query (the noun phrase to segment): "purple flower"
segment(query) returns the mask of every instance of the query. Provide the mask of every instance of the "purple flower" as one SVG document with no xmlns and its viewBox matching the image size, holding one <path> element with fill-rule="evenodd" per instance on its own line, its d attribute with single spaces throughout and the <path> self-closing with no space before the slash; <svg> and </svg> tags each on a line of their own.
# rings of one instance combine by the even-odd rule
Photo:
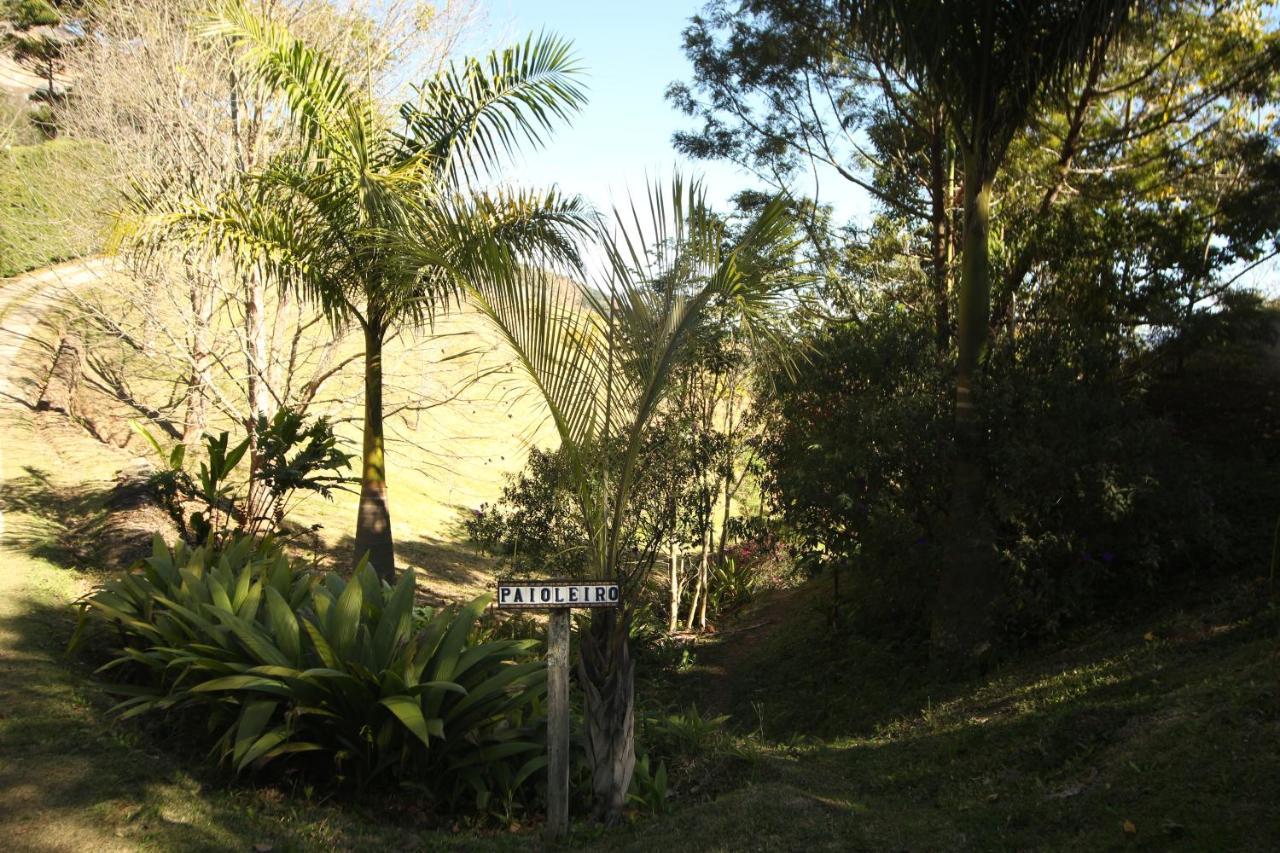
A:
<svg viewBox="0 0 1280 853">
<path fill-rule="evenodd" d="M 1116 556 L 1109 550 L 1103 552 L 1101 556 L 1102 561 L 1106 564 L 1109 564 L 1113 562 Z"/>
</svg>

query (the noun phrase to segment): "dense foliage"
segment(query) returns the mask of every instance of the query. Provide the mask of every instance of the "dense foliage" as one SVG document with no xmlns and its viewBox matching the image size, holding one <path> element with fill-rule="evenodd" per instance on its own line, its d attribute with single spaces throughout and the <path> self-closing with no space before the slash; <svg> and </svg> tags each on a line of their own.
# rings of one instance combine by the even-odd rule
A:
<svg viewBox="0 0 1280 853">
<path fill-rule="evenodd" d="M 1258 569 L 1268 529 L 1280 508 L 1273 494 L 1251 485 L 1249 503 L 1235 498 L 1228 471 L 1276 470 L 1265 450 L 1274 377 L 1265 366 L 1275 319 L 1241 283 L 1280 254 L 1280 219 L 1270 203 L 1280 162 L 1275 121 L 1280 53 L 1273 24 L 1255 3 L 1174 3 L 1091 33 L 1062 16 L 1065 5 L 996 9 L 991 19 L 968 22 L 991 43 L 955 37 L 965 6 L 931 17 L 896 4 L 765 2 L 740 9 L 712 1 L 684 33 L 695 79 L 671 87 L 672 100 L 702 123 L 675 143 L 693 156 L 731 159 L 787 186 L 808 172 L 858 185 L 875 204 L 869 220 L 837 229 L 815 215 L 811 229 L 821 269 L 796 338 L 813 350 L 812 369 L 776 378 L 777 398 L 761 392 L 768 488 L 811 565 L 829 565 L 853 581 L 843 595 L 861 627 L 931 642 L 939 660 L 981 665 L 993 648 L 1046 634 L 1116 603 L 1151 601 L 1166 586 L 1192 574 Z M 969 60 L 986 49 L 997 66 L 1030 46 L 1032 62 L 983 78 Z M 1033 47 L 1058 22 L 1067 28 L 1053 50 Z M 1221 365 L 1234 377 L 1216 386 L 1204 379 L 1207 364 Z M 971 99 L 988 97 L 1001 115 L 984 118 Z M 1214 404 L 1245 417 L 1205 421 Z"/>
<path fill-rule="evenodd" d="M 56 140 L 28 146 L 14 146 L 0 152 L 0 277 L 10 276 L 56 262 L 93 253 L 101 248 L 116 194 L 108 179 L 110 172 L 103 160 L 111 155 L 105 145 L 97 143 Z"/>
<path fill-rule="evenodd" d="M 335 490 L 346 490 L 353 479 L 343 473 L 350 465 L 351 456 L 343 451 L 330 423 L 324 418 L 311 420 L 290 409 L 282 408 L 269 420 L 262 415 L 253 422 L 250 436 L 231 446 L 228 432 L 203 437 L 205 457 L 192 474 L 184 443 L 167 449 L 144 427 L 134 426 L 153 447 L 161 464 L 148 483 L 185 541 L 193 546 L 220 542 L 233 533 L 257 536 L 269 531 L 281 532 L 290 503 L 296 494 L 316 494 L 331 500 Z M 249 476 L 242 478 L 238 469 L 248 457 Z"/>
<path fill-rule="evenodd" d="M 317 782 L 351 782 L 364 786 L 385 778 L 426 791 L 443 806 L 473 801 L 477 808 L 509 811 L 525 782 L 544 764 L 541 725 L 545 692 L 545 667 L 532 654 L 536 640 L 476 640 L 476 621 L 489 599 L 480 597 L 460 609 L 415 610 L 411 574 L 389 588 L 363 563 L 351 579 L 308 572 L 287 557 L 275 542 L 238 538 L 222 549 L 167 547 L 157 538 L 153 554 L 140 570 L 109 582 L 87 599 L 88 611 L 119 628 L 120 646 L 102 670 L 117 678 L 106 689 L 128 698 L 115 707 L 123 716 L 196 710 L 207 717 L 217 753 L 236 773 L 271 767 L 299 770 Z"/>
<path fill-rule="evenodd" d="M 995 522 L 996 545 L 991 558 L 999 563 L 1004 581 L 1001 621 L 1006 638 L 1031 638 L 1056 631 L 1062 624 L 1123 604 L 1148 599 L 1154 590 L 1189 574 L 1229 571 L 1228 542 L 1265 539 L 1266 527 L 1224 512 L 1222 504 L 1233 490 L 1214 474 L 1229 460 L 1181 430 L 1177 410 L 1156 410 L 1146 402 L 1148 382 L 1125 381 L 1116 373 L 1126 362 L 1107 363 L 1107 347 L 1035 332 L 1021 339 L 1019 359 L 1004 366 L 988 386 L 985 407 L 988 428 L 1002 436 L 984 460 L 994 483 L 985 511 Z M 859 325 L 828 326 L 815 334 L 812 367 L 792 380 L 781 379 L 764 446 L 772 496 L 801 547 L 851 579 L 849 601 L 861 629 L 927 637 L 930 591 L 948 563 L 939 541 L 947 507 L 948 408 L 946 404 L 947 366 L 930 344 L 930 327 L 888 312 Z M 1259 427 L 1219 423 L 1216 429 L 1236 434 L 1235 451 L 1250 454 L 1265 440 Z M 1237 344 L 1257 358 L 1257 339 Z M 1267 398 L 1258 398 L 1251 408 L 1261 416 Z M 1270 505 L 1274 497 L 1254 495 Z"/>
</svg>

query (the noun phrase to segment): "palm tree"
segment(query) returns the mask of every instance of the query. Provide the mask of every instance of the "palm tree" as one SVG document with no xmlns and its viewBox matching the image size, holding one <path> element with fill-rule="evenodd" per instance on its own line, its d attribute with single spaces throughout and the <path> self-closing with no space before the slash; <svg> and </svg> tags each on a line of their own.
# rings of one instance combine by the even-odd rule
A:
<svg viewBox="0 0 1280 853">
<path fill-rule="evenodd" d="M 550 413 L 577 489 L 577 504 L 588 539 L 589 564 L 596 577 L 616 579 L 623 587 L 622 608 L 596 611 L 582 638 L 579 669 L 586 700 L 586 746 L 593 773 L 596 818 L 611 823 L 621 817 L 634 765 L 634 712 L 633 667 L 627 639 L 632 606 L 643 578 L 624 561 L 624 522 L 642 460 L 640 450 L 649 425 L 667 395 L 673 370 L 689 354 L 697 329 L 723 307 L 736 312 L 757 343 L 778 344 L 768 320 L 778 313 L 781 286 L 791 281 L 788 269 L 763 270 L 745 260 L 753 254 L 794 246 L 794 230 L 784 202 L 775 200 L 766 205 L 742 237 L 729 249 L 722 222 L 707 211 L 700 186 L 676 179 L 668 191 L 655 187 L 649 193 L 647 212 L 633 204 L 627 212 L 616 211 L 612 231 L 602 232 L 603 268 L 590 287 L 520 263 L 514 258 L 488 266 L 497 273 L 471 279 L 468 291 L 473 303 L 501 335 Z"/>
<path fill-rule="evenodd" d="M 583 202 L 549 193 L 474 190 L 521 143 L 540 144 L 545 133 L 585 102 L 568 42 L 544 35 L 486 57 L 455 64 L 420 86 L 413 101 L 399 106 L 400 129 L 380 110 L 375 98 L 332 58 L 297 39 L 284 27 L 255 15 L 241 0 L 227 0 L 205 29 L 208 37 L 229 42 L 248 76 L 285 99 L 299 144 L 210 205 L 184 201 L 152 218 L 152 233 L 179 234 L 213 243 L 238 263 L 263 269 L 281 284 L 320 305 L 336 326 L 354 322 L 364 334 L 364 414 L 361 489 L 355 540 L 357 558 L 367 553 L 380 578 L 392 579 L 395 569 L 388 499 L 383 418 L 383 344 L 400 325 L 428 322 L 493 255 L 490 243 L 497 240 L 518 256 L 575 260 L 572 232 L 589 227 Z"/>
<path fill-rule="evenodd" d="M 1093 52 L 1113 39 L 1138 4 L 1133 0 L 1042 0 L 1035 2 L 952 0 L 925 4 L 902 0 L 855 0 L 846 6 L 851 31 L 874 55 L 942 96 L 955 144 L 963 159 L 964 219 L 956 333 L 958 349 L 955 389 L 955 425 L 957 452 L 950 516 L 952 545 L 949 569 L 940 579 L 933 625 L 934 658 L 945 668 L 973 667 L 990 647 L 992 608 L 1001 588 L 990 530 L 981 513 L 985 489 L 981 426 L 975 397 L 990 330 L 990 219 L 994 184 L 1011 140 L 1029 123 L 1035 103 L 1049 90 L 1069 81 Z"/>
</svg>

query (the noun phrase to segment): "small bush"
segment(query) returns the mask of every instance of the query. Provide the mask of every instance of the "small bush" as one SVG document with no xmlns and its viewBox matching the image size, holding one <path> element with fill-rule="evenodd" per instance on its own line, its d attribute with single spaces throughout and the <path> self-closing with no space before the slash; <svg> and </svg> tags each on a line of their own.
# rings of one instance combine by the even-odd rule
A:
<svg viewBox="0 0 1280 853">
<path fill-rule="evenodd" d="M 282 407 L 270 420 L 260 415 L 253 424 L 258 455 L 248 483 L 237 486 L 233 477 L 251 447 L 249 437 L 232 447 L 228 432 L 204 436 L 205 458 L 194 477 L 188 469 L 187 447 L 180 443 L 166 449 L 149 430 L 135 423 L 134 427 L 155 450 L 160 466 L 149 483 L 184 540 L 191 545 L 215 544 L 232 533 L 259 536 L 282 528 L 290 503 L 297 493 L 314 493 L 331 500 L 334 491 L 346 490 L 354 478 L 341 473 L 350 467 L 351 455 L 344 452 L 331 424 L 324 417 L 310 421 L 295 411 Z"/>
<path fill-rule="evenodd" d="M 86 610 L 119 627 L 120 644 L 113 659 L 100 669 L 119 679 L 105 688 L 125 698 L 113 710 L 125 717 L 190 709 L 208 714 L 216 752 L 237 774 L 272 767 L 362 786 L 385 779 L 423 791 L 451 808 L 471 796 L 477 808 L 509 814 L 529 792 L 526 782 L 546 763 L 541 737 L 545 695 L 545 667 L 532 655 L 536 640 L 496 640 L 473 645 L 468 641 L 488 598 L 483 596 L 456 610 L 413 609 L 413 575 L 407 573 L 394 588 L 381 583 L 364 563 L 351 580 L 299 570 L 273 541 L 239 537 L 220 550 L 157 543 L 142 569 L 106 584 L 87 599 Z"/>
<path fill-rule="evenodd" d="M 678 712 L 640 713 L 638 721 L 638 742 L 642 748 L 633 779 L 630 801 L 641 810 L 656 814 L 669 812 L 674 800 L 706 799 L 731 786 L 741 775 L 747 759 L 734 737 L 725 729 L 730 717 L 705 715 L 695 705 Z"/>
</svg>

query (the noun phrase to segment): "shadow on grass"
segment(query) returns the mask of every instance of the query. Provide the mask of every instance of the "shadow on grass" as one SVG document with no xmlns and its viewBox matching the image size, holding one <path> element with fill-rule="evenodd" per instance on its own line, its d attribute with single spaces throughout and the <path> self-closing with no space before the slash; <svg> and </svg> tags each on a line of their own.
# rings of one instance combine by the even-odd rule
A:
<svg viewBox="0 0 1280 853">
<path fill-rule="evenodd" d="M 62 653 L 76 619 L 71 608 L 28 598 L 6 601 L 6 616 L 0 620 L 0 804 L 0 837 L 6 850 L 76 850 L 136 848 L 140 843 L 166 850 L 250 849 L 255 842 L 270 842 L 279 836 L 269 826 L 221 803 L 200 798 L 201 785 L 155 749 L 139 744 L 137 735 L 127 727 L 114 727 L 104 719 L 110 700 L 91 685 L 91 673 L 84 664 L 67 660 Z"/>
<path fill-rule="evenodd" d="M 82 562 L 91 559 L 86 538 L 93 539 L 95 521 L 101 523 L 100 515 L 110 494 L 110 489 L 87 486 L 73 489 L 59 486 L 53 482 L 48 471 L 28 465 L 22 468 L 23 474 L 0 483 L 0 506 L 5 516 L 5 535 L 7 543 L 32 555 L 60 564 Z"/>
<path fill-rule="evenodd" d="M 657 849 L 685 838 L 716 838 L 717 849 L 1119 849 L 1280 849 L 1280 612 L 1255 606 L 1252 610 L 1188 634 L 1175 622 L 1155 623 L 1153 631 L 1106 632 L 1068 654 L 1059 652 L 1007 668 L 990 678 L 954 687 L 949 698 L 885 724 L 874 735 L 815 742 L 796 728 L 787 733 L 791 743 L 761 743 L 753 782 L 715 802 L 681 811 L 668 822 L 646 822 L 639 836 L 610 848 Z M 775 703 L 815 706 L 830 717 L 870 718 L 854 693 L 841 697 L 777 682 Z M 794 674 L 816 666 L 813 659 L 791 663 Z"/>
<path fill-rule="evenodd" d="M 214 766 L 205 751 L 211 739 L 201 721 L 158 715 L 115 722 L 108 711 L 114 700 L 96 684 L 92 668 L 105 660 L 110 640 L 104 627 L 92 628 L 86 650 L 68 658 L 63 650 L 74 628 L 75 613 L 69 605 L 48 602 L 41 594 L 5 600 L 0 617 L 0 850 L 58 851 L 155 849 L 168 851 L 389 849 L 393 850 L 480 849 L 527 850 L 532 838 L 506 832 L 453 834 L 423 825 L 431 807 L 409 792 L 388 798 L 382 792 L 326 802 L 300 790 L 289 793 L 290 783 L 236 779 Z"/>
<path fill-rule="evenodd" d="M 427 598 L 453 602 L 471 597 L 486 589 L 491 584 L 494 573 L 492 562 L 471 545 L 427 536 L 397 540 L 395 544 L 397 568 L 413 567 L 417 573 L 420 594 L 425 594 Z M 354 558 L 355 541 L 352 535 L 344 535 L 337 544 L 326 552 L 337 566 L 350 566 Z"/>
</svg>

